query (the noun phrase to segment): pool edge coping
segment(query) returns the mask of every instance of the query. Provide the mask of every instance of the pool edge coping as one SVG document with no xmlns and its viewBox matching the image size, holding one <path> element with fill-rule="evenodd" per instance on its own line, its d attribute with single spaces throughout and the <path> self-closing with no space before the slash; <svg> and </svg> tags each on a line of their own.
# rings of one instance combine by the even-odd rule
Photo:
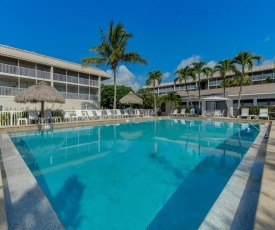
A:
<svg viewBox="0 0 275 230">
<path fill-rule="evenodd" d="M 268 146 L 271 145 L 274 150 L 275 148 L 275 146 L 274 141 L 270 143 L 268 141 Z M 152 117 L 147 117 L 147 119 L 137 119 L 137 121 L 148 120 L 152 120 Z M 111 121 L 114 123 L 121 123 L 121 120 L 114 120 L 116 121 Z M 0 132 L 0 136 L 2 136 L 2 134 L 7 134 L 8 136 L 8 133 L 4 131 L 5 132 L 1 131 L 3 132 Z M 1 189 L 0 187 L 0 195 L 1 197 L 1 192 L 3 192 L 3 185 Z M 266 121 L 261 120 L 254 123 L 265 122 L 266 124 Z M 272 121 L 271 123 L 271 128 L 275 129 L 275 124 L 274 123 L 272 128 Z M 230 120 L 229 121 L 240 122 L 239 120 L 238 120 Z M 2 220 L 2 214 L 0 211 L 0 220 Z M 255 122 L 248 121 L 240 120 L 244 122 L 249 122 L 253 123 Z M 3 219 L 6 220 L 7 228 L 5 229 L 8 229 L 8 226 L 7 219 Z M 0 181 L 0 186 L 2 181 L 2 176 L 0 175 L 1 176 Z M 259 207 L 261 199 L 259 197 L 259 201 L 258 205 Z M 261 195 L 262 191 L 262 184 L 261 186 L 261 190 L 260 197 L 263 195 Z M 169 117 L 163 117 L 163 119 L 169 119 Z M 224 121 L 225 121 L 225 120 L 217 119 L 214 120 Z M 265 174 L 263 174 L 263 180 L 261 181 L 264 181 L 265 177 L 264 178 Z M 6 212 L 3 214 L 5 214 L 3 218 L 6 218 Z M 180 118 L 177 119 L 187 119 L 184 117 Z M 259 215 L 258 212 L 258 206 L 257 209 L 257 216 Z M 275 166 L 272 171 L 275 172 Z M 2 207 L 0 202 L 0 207 L 3 211 Z M 3 208 L 5 208 L 5 202 L 2 203 L 4 203 L 4 207 Z M 274 131 L 274 138 L 275 136 L 275 130 Z M 3 146 L 0 146 L 0 151 L 2 147 Z M 98 124 L 102 124 L 100 121 Z M 90 125 L 95 125 L 95 123 L 94 123 Z M 201 120 L 206 120 L 204 119 L 198 119 Z M 275 196 L 275 191 L 274 193 L 274 198 Z M 103 125 L 105 123 L 104 121 Z M 80 124 L 78 123 L 77 123 L 78 125 Z M 29 129 L 26 130 L 29 131 Z M 227 122 L 228 120 L 226 120 Z M 19 131 L 18 129 L 17 131 Z M 275 214 L 274 212 L 273 214 Z M 268 153 L 268 150 L 267 151 Z M 256 220 L 256 217 L 255 218 Z M 2 228 L 2 225 L 1 226 Z"/>
</svg>

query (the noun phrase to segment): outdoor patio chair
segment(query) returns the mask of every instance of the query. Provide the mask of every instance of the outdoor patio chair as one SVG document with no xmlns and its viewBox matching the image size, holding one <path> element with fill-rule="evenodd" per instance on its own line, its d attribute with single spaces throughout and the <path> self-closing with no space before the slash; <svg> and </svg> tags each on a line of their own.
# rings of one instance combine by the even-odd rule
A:
<svg viewBox="0 0 275 230">
<path fill-rule="evenodd" d="M 116 109 L 116 114 L 115 115 L 119 118 L 125 117 L 123 118 L 125 118 L 129 116 L 128 114 L 122 114 L 120 110 L 121 109 Z"/>
<path fill-rule="evenodd" d="M 237 117 L 240 118 L 245 118 L 249 119 L 250 117 L 249 112 L 249 108 L 242 108 L 241 113 L 242 114 Z"/>
<path fill-rule="evenodd" d="M 178 110 L 179 109 L 175 109 L 172 113 L 168 114 L 171 116 L 178 116 L 179 115 Z"/>
<path fill-rule="evenodd" d="M 101 110 L 95 110 L 96 115 L 98 119 L 101 119 L 107 117 L 103 115 Z"/>
<path fill-rule="evenodd" d="M 38 113 L 35 109 L 35 111 L 28 111 L 28 118 L 29 122 L 27 122 L 31 124 L 33 120 L 35 122 L 33 123 L 38 123 L 39 117 L 38 118 Z"/>
<path fill-rule="evenodd" d="M 213 113 L 211 111 L 207 110 L 205 110 L 204 114 L 206 117 L 210 116 L 208 117 L 212 116 Z"/>
<path fill-rule="evenodd" d="M 87 114 L 89 119 L 92 119 L 90 120 L 96 119 L 96 117 L 93 112 L 92 110 L 87 110 Z"/>
<path fill-rule="evenodd" d="M 258 118 L 267 118 L 269 121 L 268 109 L 266 108 L 260 108 L 260 109 L 259 113 Z"/>
<path fill-rule="evenodd" d="M 214 113 L 214 117 L 222 117 L 222 111 L 220 110 L 215 110 Z"/>
<path fill-rule="evenodd" d="M 88 118 L 88 116 L 87 115 L 83 115 L 82 111 L 80 110 L 75 110 L 75 114 L 77 114 L 71 117 L 78 119 L 76 120 L 87 120 Z"/>
<path fill-rule="evenodd" d="M 134 112 L 134 116 L 139 117 L 143 117 L 144 115 L 140 113 L 141 112 L 137 109 L 135 109 Z"/>
<path fill-rule="evenodd" d="M 47 122 L 51 121 L 49 122 L 56 122 L 61 121 L 61 117 L 57 116 L 53 117 L 52 114 L 51 110 L 45 110 L 44 113 L 44 118 Z"/>
<path fill-rule="evenodd" d="M 190 116 L 196 116 L 195 109 L 193 107 L 190 111 Z"/>
<path fill-rule="evenodd" d="M 67 111 L 61 111 L 61 112 L 63 116 L 63 120 L 66 121 L 71 121 L 71 116 L 69 112 Z"/>
<path fill-rule="evenodd" d="M 106 116 L 105 114 L 106 118 L 113 118 L 113 116 L 110 110 L 105 110 L 106 114 Z"/>
<path fill-rule="evenodd" d="M 181 109 L 181 112 L 177 115 L 180 116 L 185 116 L 186 114 L 185 113 L 186 109 Z"/>
</svg>

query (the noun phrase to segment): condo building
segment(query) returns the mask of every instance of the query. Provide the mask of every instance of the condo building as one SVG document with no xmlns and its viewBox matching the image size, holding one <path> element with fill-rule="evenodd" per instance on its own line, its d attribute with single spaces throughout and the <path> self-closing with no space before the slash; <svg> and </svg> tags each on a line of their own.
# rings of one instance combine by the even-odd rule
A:
<svg viewBox="0 0 275 230">
<path fill-rule="evenodd" d="M 275 105 L 275 64 L 270 64 L 268 65 L 254 66 L 252 70 L 246 70 L 246 74 L 251 78 L 252 85 L 243 86 L 241 100 L 241 107 L 247 106 L 266 105 Z M 186 107 L 191 107 L 198 108 L 199 102 L 199 94 L 198 90 L 199 86 L 199 81 L 190 79 L 187 82 L 187 88 L 189 92 L 190 98 L 188 96 L 185 83 L 171 82 L 159 84 L 157 88 L 155 88 L 155 93 L 161 95 L 176 91 L 181 97 L 181 106 Z M 208 78 L 204 76 L 201 77 L 200 87 L 201 91 L 201 99 L 212 96 L 216 96 L 223 97 L 223 87 L 221 87 L 222 78 L 219 74 L 215 73 L 213 77 Z M 231 99 L 233 112 L 236 113 L 237 106 L 240 86 L 236 87 L 226 87 L 226 93 L 225 97 Z M 214 102 L 216 103 L 210 102 L 202 103 L 205 110 L 210 110 L 216 108 L 227 110 L 227 107 L 224 101 Z M 161 108 L 164 115 L 171 112 L 171 107 L 167 106 L 164 103 Z M 233 77 L 233 73 L 228 73 L 227 78 Z"/>
<path fill-rule="evenodd" d="M 65 104 L 58 104 L 46 103 L 45 108 L 58 109 L 94 109 L 100 107 L 100 91 L 101 81 L 111 78 L 106 72 L 96 68 L 84 67 L 81 65 L 31 52 L 3 45 L 0 45 L 0 110 L 11 110 L 40 109 L 40 104 L 30 104 L 32 103 L 22 104 L 16 103 L 13 101 L 16 94 L 34 84 L 43 81 L 54 87 L 56 89 L 63 95 L 66 100 Z"/>
</svg>

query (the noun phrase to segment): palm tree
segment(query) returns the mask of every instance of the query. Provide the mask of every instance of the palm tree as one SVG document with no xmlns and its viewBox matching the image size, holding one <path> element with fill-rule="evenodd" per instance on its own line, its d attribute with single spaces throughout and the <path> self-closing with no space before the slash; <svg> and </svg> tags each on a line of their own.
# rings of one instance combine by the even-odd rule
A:
<svg viewBox="0 0 275 230">
<path fill-rule="evenodd" d="M 198 79 L 198 83 L 199 97 L 199 111 L 200 113 L 201 105 L 200 90 L 200 86 L 201 74 L 202 74 L 207 77 L 211 75 L 213 72 L 212 68 L 208 67 L 207 67 L 205 62 L 196 62 L 192 63 L 192 70 L 196 77 L 197 75 Z"/>
<path fill-rule="evenodd" d="M 130 63 L 135 63 L 148 64 L 148 60 L 141 58 L 139 54 L 134 52 L 126 52 L 127 45 L 128 39 L 132 37 L 133 35 L 127 32 L 124 27 L 123 24 L 119 23 L 115 26 L 113 21 L 111 21 L 106 36 L 103 31 L 100 27 L 100 31 L 102 43 L 97 46 L 90 48 L 90 51 L 98 53 L 101 56 L 97 57 L 88 57 L 82 59 L 83 66 L 87 66 L 93 64 L 110 66 L 113 73 L 114 81 L 114 100 L 113 109 L 116 109 L 116 72 L 119 66 L 119 62 Z"/>
<path fill-rule="evenodd" d="M 220 61 L 214 66 L 214 71 L 219 73 L 222 78 L 223 82 L 223 86 L 224 96 L 225 98 L 226 79 L 226 73 L 228 72 L 232 72 L 237 73 L 238 71 L 233 61 L 229 59 L 224 59 L 226 60 Z"/>
<path fill-rule="evenodd" d="M 149 77 L 146 81 L 146 85 L 148 85 L 148 86 L 152 84 L 153 84 L 153 88 L 154 100 L 154 107 L 155 117 L 156 115 L 156 102 L 155 89 L 158 85 L 159 84 L 161 83 L 163 75 L 159 70 L 154 70 L 153 72 L 149 72 Z"/>
<path fill-rule="evenodd" d="M 189 98 L 192 108 L 193 106 L 187 85 L 187 80 L 190 76 L 194 81 L 196 77 L 194 74 L 194 72 L 193 72 L 191 67 L 189 66 L 184 67 L 186 68 L 178 69 L 176 72 L 177 76 L 174 81 L 174 83 L 175 85 L 177 81 L 180 83 L 182 83 L 182 80 L 184 80 L 187 94 Z"/>
<path fill-rule="evenodd" d="M 181 97 L 177 94 L 175 92 L 171 92 L 167 94 L 168 95 L 163 96 L 159 99 L 161 99 L 161 102 L 169 103 L 173 104 L 174 102 L 175 108 L 179 105 L 179 104 L 181 101 Z"/>
<path fill-rule="evenodd" d="M 240 66 L 241 66 L 241 72 L 240 87 L 238 101 L 237 110 L 239 115 L 240 105 L 240 103 L 242 90 L 245 74 L 245 67 L 247 66 L 249 71 L 250 70 L 252 69 L 254 65 L 254 61 L 257 60 L 258 62 L 258 63 L 262 61 L 262 57 L 257 55 L 254 55 L 250 52 L 243 51 L 243 52 L 238 53 L 233 60 L 234 63 Z"/>
</svg>

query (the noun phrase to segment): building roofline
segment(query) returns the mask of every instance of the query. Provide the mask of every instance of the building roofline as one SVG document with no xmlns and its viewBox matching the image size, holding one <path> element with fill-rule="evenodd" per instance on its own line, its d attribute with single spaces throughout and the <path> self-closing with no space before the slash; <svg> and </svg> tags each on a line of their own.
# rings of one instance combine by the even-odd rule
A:
<svg viewBox="0 0 275 230">
<path fill-rule="evenodd" d="M 84 67 L 80 64 L 75 63 L 48 56 L 25 50 L 23 50 L 16 48 L 0 44 L 0 55 L 6 56 L 12 58 L 28 61 L 51 66 L 66 69 L 73 71 L 80 72 L 92 75 L 99 76 L 103 79 L 101 80 L 109 79 L 111 78 L 106 72 L 98 68 L 86 67 Z"/>
</svg>

